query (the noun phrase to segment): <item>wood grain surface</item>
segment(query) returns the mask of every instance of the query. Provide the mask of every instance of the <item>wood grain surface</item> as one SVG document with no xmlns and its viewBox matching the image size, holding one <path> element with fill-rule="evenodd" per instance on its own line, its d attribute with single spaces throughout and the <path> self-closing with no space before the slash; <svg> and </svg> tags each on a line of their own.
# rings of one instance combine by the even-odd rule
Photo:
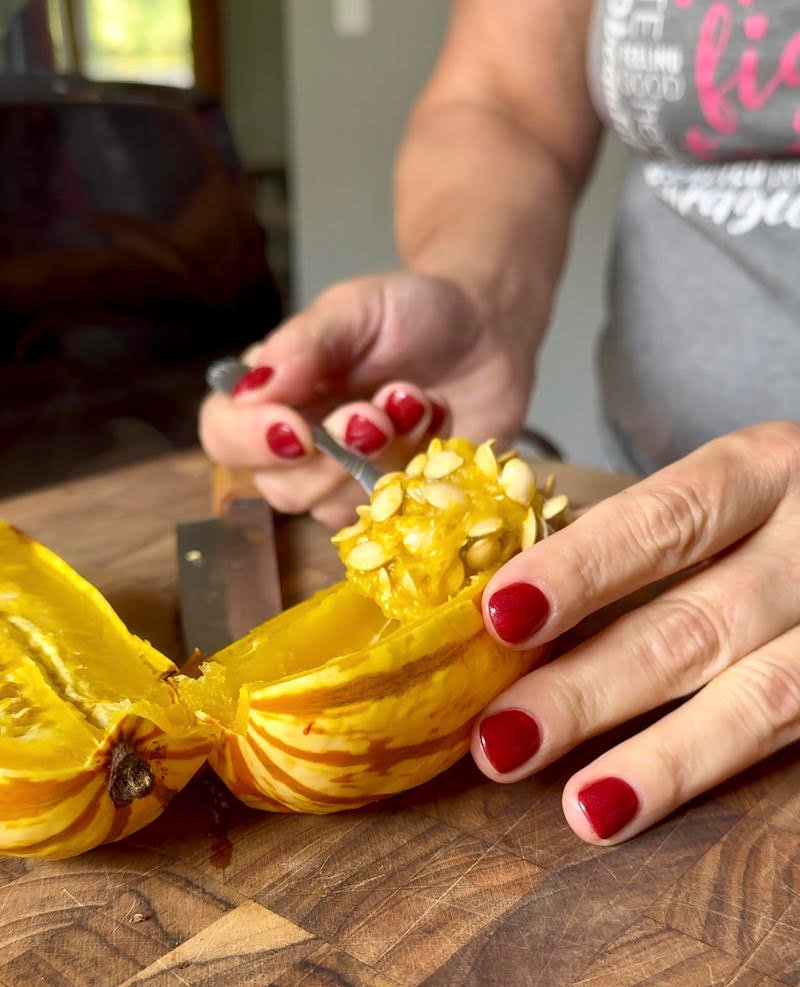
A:
<svg viewBox="0 0 800 987">
<path fill-rule="evenodd" d="M 735 985 L 741 987 L 800 984 L 800 759 L 795 747 L 686 808 L 627 845 L 597 849 L 579 842 L 563 821 L 559 794 L 568 775 L 634 726 L 581 748 L 536 778 L 510 786 L 491 784 L 467 760 L 424 787 L 367 809 L 324 817 L 260 814 L 237 803 L 208 773 L 198 776 L 159 820 L 132 838 L 68 861 L 42 862 L 0 857 L 0 985 L 230 984 L 327 985 L 635 985 Z M 199 454 L 164 459 L 0 503 L 0 514 L 53 547 L 103 590 L 130 626 L 169 654 L 180 658 L 173 524 L 209 513 L 209 470 Z M 305 519 L 281 523 L 278 540 L 285 601 L 294 602 L 338 575 L 336 558 L 324 532 Z M 561 466 L 559 485 L 580 502 L 613 493 L 624 481 L 596 472 Z"/>
</svg>

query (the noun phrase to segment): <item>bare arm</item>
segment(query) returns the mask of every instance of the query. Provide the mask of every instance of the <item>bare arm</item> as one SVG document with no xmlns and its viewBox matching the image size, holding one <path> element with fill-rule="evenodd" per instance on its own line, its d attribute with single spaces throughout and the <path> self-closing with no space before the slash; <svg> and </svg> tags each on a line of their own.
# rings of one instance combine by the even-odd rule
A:
<svg viewBox="0 0 800 987">
<path fill-rule="evenodd" d="M 435 71 L 413 112 L 395 172 L 396 238 L 405 264 L 412 270 L 454 278 L 474 300 L 486 326 L 497 332 L 523 334 L 532 361 L 547 324 L 555 287 L 564 261 L 572 212 L 594 161 L 602 129 L 590 103 L 585 72 L 585 52 L 592 1 L 584 0 L 457 0 L 446 43 Z"/>
</svg>

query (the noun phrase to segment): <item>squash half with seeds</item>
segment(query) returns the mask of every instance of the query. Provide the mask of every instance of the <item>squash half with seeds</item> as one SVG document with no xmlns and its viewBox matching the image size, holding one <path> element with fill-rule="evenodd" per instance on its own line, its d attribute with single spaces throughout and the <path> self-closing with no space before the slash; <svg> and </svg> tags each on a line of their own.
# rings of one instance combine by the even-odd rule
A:
<svg viewBox="0 0 800 987">
<path fill-rule="evenodd" d="M 414 458 L 405 471 L 384 476 L 355 524 L 333 536 L 345 565 L 346 579 L 265 623 L 203 664 L 199 679 L 181 675 L 169 660 L 129 632 L 102 596 L 59 557 L 0 521 L 0 853 L 62 858 L 126 836 L 155 818 L 206 759 L 238 798 L 260 809 L 325 813 L 354 807 L 409 789 L 435 776 L 467 752 L 473 719 L 490 700 L 534 665 L 542 652 L 505 649 L 485 632 L 480 610 L 481 590 L 502 561 L 567 522 L 566 499 L 552 496 L 549 478 L 540 491 L 529 467 L 512 452 L 496 458 L 490 443 L 476 447 L 463 440 L 433 440 L 426 452 Z"/>
<path fill-rule="evenodd" d="M 487 703 L 535 664 L 541 651 L 517 651 L 500 646 L 484 631 L 479 598 L 488 578 L 508 557 L 566 522 L 566 498 L 550 496 L 551 479 L 539 491 L 530 468 L 514 453 L 496 459 L 490 442 L 477 447 L 464 440 L 433 440 L 427 452 L 415 457 L 405 471 L 383 476 L 357 523 L 333 536 L 346 567 L 346 579 L 264 624 L 204 664 L 201 680 L 180 679 L 182 699 L 218 734 L 209 761 L 233 793 L 249 805 L 268 810 L 325 813 L 355 807 L 416 786 L 444 770 L 467 752 L 472 721 Z"/>
</svg>

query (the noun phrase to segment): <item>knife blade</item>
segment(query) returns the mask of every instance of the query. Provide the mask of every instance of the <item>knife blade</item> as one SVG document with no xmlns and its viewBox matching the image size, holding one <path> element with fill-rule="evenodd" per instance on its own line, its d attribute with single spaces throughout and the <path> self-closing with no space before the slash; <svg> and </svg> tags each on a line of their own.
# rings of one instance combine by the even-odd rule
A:
<svg viewBox="0 0 800 987">
<path fill-rule="evenodd" d="M 220 517 L 179 524 L 176 530 L 182 632 L 187 655 L 191 655 L 198 650 L 207 658 L 282 610 L 273 513 L 268 504 L 261 499 L 234 499 L 228 503 Z"/>
</svg>

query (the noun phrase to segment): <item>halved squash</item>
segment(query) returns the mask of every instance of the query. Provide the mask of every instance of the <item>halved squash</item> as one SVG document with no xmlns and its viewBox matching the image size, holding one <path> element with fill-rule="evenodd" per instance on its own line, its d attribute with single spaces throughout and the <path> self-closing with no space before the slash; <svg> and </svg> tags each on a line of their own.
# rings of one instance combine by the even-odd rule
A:
<svg viewBox="0 0 800 987">
<path fill-rule="evenodd" d="M 72 856 L 104 842 L 120 839 L 152 821 L 206 759 L 210 745 L 209 733 L 180 702 L 170 677 L 178 670 L 169 660 L 129 632 L 99 592 L 50 551 L 7 524 L 0 522 L 0 853 L 58 858 Z"/>
<path fill-rule="evenodd" d="M 359 509 L 359 522 L 333 536 L 346 567 L 347 579 L 264 624 L 205 664 L 200 681 L 181 679 L 179 689 L 184 702 L 218 733 L 209 761 L 234 794 L 248 804 L 264 809 L 324 813 L 358 806 L 415 786 L 443 771 L 467 751 L 473 718 L 500 692 L 532 667 L 542 653 L 503 648 L 485 631 L 479 606 L 481 592 L 492 573 L 513 554 L 566 521 L 566 503 L 538 489 L 531 469 L 513 453 L 496 460 L 490 443 L 477 447 L 464 440 L 433 440 L 427 452 L 413 459 L 406 471 L 381 478 L 369 505 Z"/>
<path fill-rule="evenodd" d="M 199 680 L 187 677 L 147 643 L 130 634 L 102 596 L 55 554 L 0 521 L 0 853 L 63 858 L 126 836 L 153 819 L 207 758 L 234 794 L 251 806 L 269 810 L 325 813 L 355 807 L 409 789 L 439 774 L 467 751 L 472 721 L 487 703 L 541 659 L 541 650 L 517 651 L 500 646 L 484 631 L 479 596 L 491 575 L 510 555 L 567 522 L 565 497 L 550 497 L 550 479 L 540 491 L 529 468 L 512 453 L 496 460 L 490 444 L 435 440 L 404 472 L 385 477 L 354 525 L 335 536 L 348 578 L 262 625 L 205 663 Z"/>
<path fill-rule="evenodd" d="M 539 652 L 502 649 L 485 631 L 478 605 L 480 585 L 473 585 L 430 615 L 404 622 L 388 620 L 378 606 L 345 580 L 279 616 L 214 657 L 199 681 L 181 679 L 179 686 L 184 702 L 217 730 L 217 738 L 209 762 L 233 793 L 248 805 L 269 810 L 326 813 L 358 806 L 421 784 L 450 766 L 468 750 L 472 719 L 494 696 L 534 665 Z"/>
</svg>

